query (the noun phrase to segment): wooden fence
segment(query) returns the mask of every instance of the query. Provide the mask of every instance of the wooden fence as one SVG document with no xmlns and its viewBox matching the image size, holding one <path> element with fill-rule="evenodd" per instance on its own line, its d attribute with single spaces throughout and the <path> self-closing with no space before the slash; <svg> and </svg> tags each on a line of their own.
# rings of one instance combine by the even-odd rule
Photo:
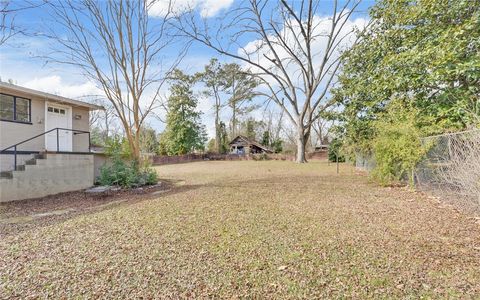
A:
<svg viewBox="0 0 480 300">
<path fill-rule="evenodd" d="M 161 156 L 157 155 L 152 157 L 152 164 L 155 165 L 161 165 L 170 164 L 183 163 L 197 161 L 208 160 L 208 154 L 185 154 L 187 155 L 167 156 Z"/>
<path fill-rule="evenodd" d="M 161 165 L 191 162 L 209 160 L 221 161 L 244 160 L 284 160 L 295 161 L 295 155 L 291 154 L 246 154 L 242 155 L 234 154 L 224 154 L 207 153 L 203 154 L 190 154 L 174 156 L 158 156 L 158 155 L 151 157 L 152 165 Z M 314 152 L 316 153 L 307 153 L 307 159 L 326 159 L 326 153 Z"/>
</svg>

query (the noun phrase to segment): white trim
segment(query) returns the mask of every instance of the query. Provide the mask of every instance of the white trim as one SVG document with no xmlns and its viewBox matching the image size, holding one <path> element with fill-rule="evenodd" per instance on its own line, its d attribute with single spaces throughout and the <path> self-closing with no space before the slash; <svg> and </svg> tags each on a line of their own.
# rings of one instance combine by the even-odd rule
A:
<svg viewBox="0 0 480 300">
<path fill-rule="evenodd" d="M 0 82 L 0 87 L 2 91 L 11 93 L 18 92 L 25 93 L 29 95 L 29 97 L 33 96 L 42 98 L 42 100 L 51 101 L 73 105 L 83 107 L 87 107 L 92 110 L 106 110 L 103 106 L 92 104 L 81 101 L 68 98 L 36 90 L 31 89 L 16 85 L 10 84 L 11 83 Z"/>
<path fill-rule="evenodd" d="M 73 114 L 72 110 L 73 110 L 72 106 L 65 105 L 59 104 L 55 102 L 51 102 L 45 101 L 45 121 L 44 132 L 46 132 L 48 127 L 47 125 L 48 123 L 48 106 L 60 107 L 65 109 L 67 113 L 66 112 L 67 120 L 67 129 L 72 129 L 72 114 Z M 73 132 L 69 132 L 69 136 L 70 136 L 69 142 L 67 146 L 67 151 L 73 151 Z M 48 134 L 45 134 L 45 148 L 47 151 L 48 139 Z"/>
</svg>

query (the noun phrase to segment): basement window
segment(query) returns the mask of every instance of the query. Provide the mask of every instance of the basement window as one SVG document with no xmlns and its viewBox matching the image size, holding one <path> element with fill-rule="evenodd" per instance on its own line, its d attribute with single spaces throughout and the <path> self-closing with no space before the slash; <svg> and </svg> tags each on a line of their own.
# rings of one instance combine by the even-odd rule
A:
<svg viewBox="0 0 480 300">
<path fill-rule="evenodd" d="M 31 100 L 24 98 L 11 95 L 4 94 L 0 94 L 0 120 L 5 121 L 17 122 L 22 123 L 31 123 Z"/>
</svg>

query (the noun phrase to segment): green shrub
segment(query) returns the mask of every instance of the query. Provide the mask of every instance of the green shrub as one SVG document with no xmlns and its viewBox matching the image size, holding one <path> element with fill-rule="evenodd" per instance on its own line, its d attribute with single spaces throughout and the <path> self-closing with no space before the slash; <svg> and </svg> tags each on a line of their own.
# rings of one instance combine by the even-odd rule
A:
<svg viewBox="0 0 480 300">
<path fill-rule="evenodd" d="M 379 120 L 375 122 L 375 126 L 377 133 L 373 143 L 373 151 L 376 165 L 371 174 L 373 178 L 381 184 L 386 185 L 396 183 L 404 179 L 408 179 L 412 187 L 414 182 L 413 173 L 415 167 L 426 153 L 428 146 L 421 143 L 422 131 L 417 125 L 417 118 L 418 112 L 416 109 L 393 101 L 387 111 Z"/>
<path fill-rule="evenodd" d="M 131 157 L 131 151 L 129 146 L 128 141 L 126 138 L 116 135 L 107 138 L 105 142 L 105 154 L 111 157 L 117 157 L 127 158 Z"/>
<path fill-rule="evenodd" d="M 96 181 L 101 185 L 113 185 L 120 186 L 124 188 L 129 188 L 156 184 L 158 181 L 157 173 L 147 165 L 141 166 L 135 161 L 126 161 L 117 156 L 112 158 L 112 163 L 103 165 L 100 170 L 100 174 Z"/>
<path fill-rule="evenodd" d="M 124 188 L 129 188 L 155 184 L 159 181 L 156 172 L 147 164 L 141 164 L 134 160 L 129 159 L 131 156 L 127 140 L 119 136 L 115 136 L 108 139 L 106 145 L 105 153 L 110 157 L 111 161 L 101 167 L 100 174 L 97 179 L 97 183 L 101 185 L 120 186 Z"/>
<path fill-rule="evenodd" d="M 331 162 L 336 162 L 337 160 L 337 155 L 338 157 L 338 161 L 341 162 L 345 162 L 345 157 L 342 153 L 341 149 L 342 147 L 342 142 L 340 139 L 336 138 L 334 138 L 331 142 L 329 146 L 328 153 L 328 160 Z"/>
<path fill-rule="evenodd" d="M 280 139 L 276 139 L 272 141 L 271 146 L 271 147 L 275 154 L 276 153 L 281 153 L 283 150 L 283 141 Z"/>
<path fill-rule="evenodd" d="M 258 158 L 260 160 L 269 160 L 269 158 L 267 154 L 265 153 L 261 153 Z"/>
</svg>

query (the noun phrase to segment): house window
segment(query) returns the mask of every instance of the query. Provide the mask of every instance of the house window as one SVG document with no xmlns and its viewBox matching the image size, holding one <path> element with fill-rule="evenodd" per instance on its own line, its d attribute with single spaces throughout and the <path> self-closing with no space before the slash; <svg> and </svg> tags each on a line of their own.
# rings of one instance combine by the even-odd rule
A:
<svg viewBox="0 0 480 300">
<path fill-rule="evenodd" d="M 4 94 L 0 94 L 0 120 L 7 121 L 19 122 L 24 123 L 31 123 L 31 100 L 25 98 Z"/>
<path fill-rule="evenodd" d="M 65 115 L 66 114 L 66 110 L 65 109 L 57 108 L 49 106 L 47 109 L 48 112 L 52 113 Z"/>
</svg>

